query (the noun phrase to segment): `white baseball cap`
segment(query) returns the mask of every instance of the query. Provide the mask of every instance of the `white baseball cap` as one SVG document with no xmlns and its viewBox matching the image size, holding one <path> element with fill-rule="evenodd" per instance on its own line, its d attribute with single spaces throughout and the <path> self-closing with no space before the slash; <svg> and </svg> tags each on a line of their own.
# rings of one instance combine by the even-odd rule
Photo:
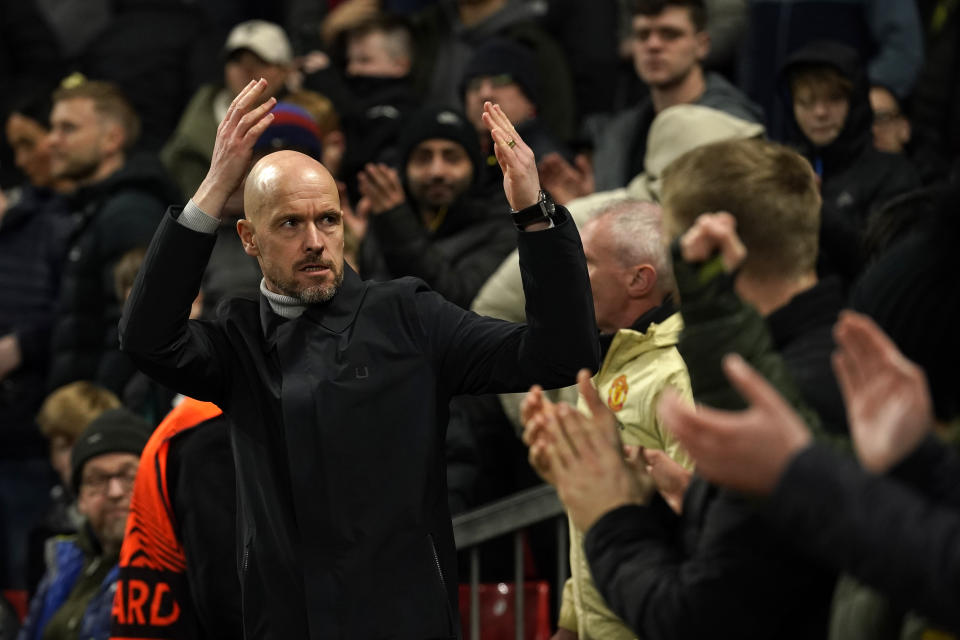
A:
<svg viewBox="0 0 960 640">
<path fill-rule="evenodd" d="M 285 32 L 279 25 L 261 20 L 252 20 L 237 24 L 231 31 L 224 47 L 224 52 L 227 57 L 238 50 L 245 49 L 249 50 L 261 58 L 266 62 L 278 65 L 286 65 L 291 63 L 293 57 L 291 45 Z"/>
</svg>

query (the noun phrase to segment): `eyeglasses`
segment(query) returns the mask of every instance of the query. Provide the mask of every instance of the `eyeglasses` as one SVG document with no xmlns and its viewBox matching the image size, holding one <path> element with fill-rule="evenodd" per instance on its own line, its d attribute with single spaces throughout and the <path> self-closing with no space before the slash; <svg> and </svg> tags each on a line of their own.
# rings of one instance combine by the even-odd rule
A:
<svg viewBox="0 0 960 640">
<path fill-rule="evenodd" d="M 874 124 L 888 124 L 900 118 L 902 114 L 897 110 L 890 110 L 888 111 L 875 111 L 874 113 L 873 120 Z"/>
<path fill-rule="evenodd" d="M 91 494 L 99 493 L 101 494 L 106 493 L 112 480 L 116 479 L 120 484 L 124 492 L 128 492 L 132 489 L 138 469 L 134 468 L 127 468 L 113 474 L 93 473 L 81 479 L 81 490 Z"/>
</svg>

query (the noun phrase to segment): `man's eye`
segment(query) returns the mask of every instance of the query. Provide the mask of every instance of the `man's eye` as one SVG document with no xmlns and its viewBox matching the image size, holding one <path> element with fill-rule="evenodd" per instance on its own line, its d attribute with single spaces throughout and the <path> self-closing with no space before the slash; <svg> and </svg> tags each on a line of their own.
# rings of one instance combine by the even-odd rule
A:
<svg viewBox="0 0 960 640">
<path fill-rule="evenodd" d="M 293 227 L 297 225 L 297 220 L 292 218 L 291 218 L 284 220 L 281 224 L 282 226 L 287 227 Z"/>
</svg>

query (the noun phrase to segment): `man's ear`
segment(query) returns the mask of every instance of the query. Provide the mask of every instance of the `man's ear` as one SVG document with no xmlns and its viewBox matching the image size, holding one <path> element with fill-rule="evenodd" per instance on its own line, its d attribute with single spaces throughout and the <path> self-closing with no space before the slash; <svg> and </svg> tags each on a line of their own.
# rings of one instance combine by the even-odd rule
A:
<svg viewBox="0 0 960 640">
<path fill-rule="evenodd" d="M 655 289 L 657 281 L 656 269 L 651 264 L 643 264 L 633 267 L 630 271 L 631 278 L 628 284 L 628 291 L 631 298 L 643 298 Z"/>
<path fill-rule="evenodd" d="M 102 153 L 111 154 L 122 152 L 126 144 L 126 132 L 120 123 L 112 119 L 107 118 L 101 123 L 101 134 L 100 141 Z"/>
<path fill-rule="evenodd" d="M 702 62 L 706 59 L 710 51 L 711 43 L 709 32 L 705 29 L 695 34 L 695 38 L 697 43 L 697 59 Z"/>
<path fill-rule="evenodd" d="M 260 257 L 259 247 L 257 246 L 255 228 L 253 224 L 248 219 L 240 218 L 235 225 L 244 250 L 249 255 L 255 257 Z"/>
<path fill-rule="evenodd" d="M 912 127 L 909 120 L 906 116 L 902 115 L 900 117 L 900 132 L 901 144 L 906 145 L 911 141 L 912 135 Z"/>
</svg>

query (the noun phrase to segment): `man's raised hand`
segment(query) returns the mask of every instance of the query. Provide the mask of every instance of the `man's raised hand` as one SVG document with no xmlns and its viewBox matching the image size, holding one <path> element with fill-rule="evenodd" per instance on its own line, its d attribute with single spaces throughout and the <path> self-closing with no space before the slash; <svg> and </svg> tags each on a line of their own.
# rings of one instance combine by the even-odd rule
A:
<svg viewBox="0 0 960 640">
<path fill-rule="evenodd" d="M 494 151 L 504 176 L 504 191 L 511 209 L 518 210 L 537 204 L 539 197 L 540 185 L 534 153 L 524 142 L 500 107 L 490 102 L 485 102 L 482 118 L 484 123 L 490 131 L 494 142 Z"/>
<path fill-rule="evenodd" d="M 844 311 L 835 327 L 834 333 L 838 348 L 834 355 L 833 364 L 845 402 L 850 429 L 856 453 L 863 467 L 875 473 L 886 472 L 915 448 L 933 427 L 933 411 L 929 390 L 923 370 L 904 356 L 895 345 L 869 317 L 854 312 Z"/>
<path fill-rule="evenodd" d="M 692 263 L 708 261 L 717 251 L 720 255 L 726 272 L 734 271 L 746 258 L 746 249 L 736 232 L 736 219 L 729 213 L 723 212 L 701 214 L 694 223 L 680 238 L 680 248 L 684 260 Z"/>
<path fill-rule="evenodd" d="M 260 104 L 268 83 L 263 78 L 250 82 L 234 99 L 218 128 L 209 171 L 192 199 L 201 210 L 218 218 L 227 199 L 240 185 L 251 165 L 253 148 L 257 140 L 274 119 L 270 111 L 276 103 L 276 99 L 272 97 Z"/>
</svg>

